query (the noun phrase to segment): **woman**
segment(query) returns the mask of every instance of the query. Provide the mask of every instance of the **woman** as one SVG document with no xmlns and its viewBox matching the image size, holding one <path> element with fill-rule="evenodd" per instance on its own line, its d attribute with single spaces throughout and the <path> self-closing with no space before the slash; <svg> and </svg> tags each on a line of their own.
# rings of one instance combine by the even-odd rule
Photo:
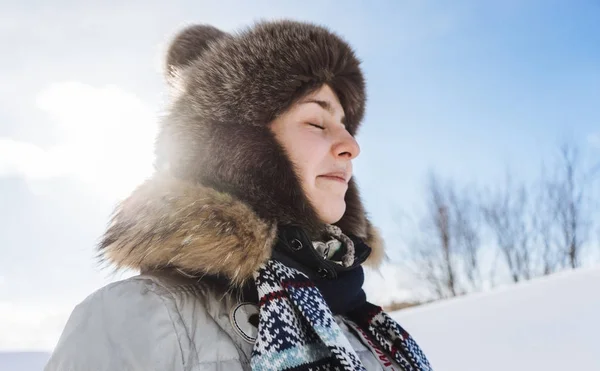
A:
<svg viewBox="0 0 600 371">
<path fill-rule="evenodd" d="M 379 265 L 384 255 L 381 239 L 367 218 L 352 176 L 352 161 L 360 152 L 354 137 L 364 113 L 365 91 L 363 75 L 353 51 L 340 37 L 319 26 L 289 21 L 259 23 L 233 36 L 209 26 L 191 26 L 176 35 L 167 53 L 166 78 L 174 94 L 156 142 L 157 172 L 119 206 L 99 248 L 103 258 L 120 268 L 140 269 L 141 275 L 103 287 L 75 308 L 45 370 L 321 370 L 431 370 L 428 361 L 410 336 L 378 307 L 365 301 L 362 264 Z"/>
</svg>

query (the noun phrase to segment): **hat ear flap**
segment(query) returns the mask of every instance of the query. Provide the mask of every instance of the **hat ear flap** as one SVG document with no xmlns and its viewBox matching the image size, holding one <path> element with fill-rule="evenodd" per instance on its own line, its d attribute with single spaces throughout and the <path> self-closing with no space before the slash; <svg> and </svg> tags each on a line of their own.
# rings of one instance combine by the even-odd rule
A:
<svg viewBox="0 0 600 371">
<path fill-rule="evenodd" d="M 185 28 L 176 35 L 171 42 L 167 52 L 165 71 L 165 77 L 168 83 L 173 85 L 179 75 L 181 70 L 188 66 L 196 60 L 200 58 L 202 54 L 212 42 L 223 37 L 230 35 L 210 25 L 193 25 Z"/>
</svg>

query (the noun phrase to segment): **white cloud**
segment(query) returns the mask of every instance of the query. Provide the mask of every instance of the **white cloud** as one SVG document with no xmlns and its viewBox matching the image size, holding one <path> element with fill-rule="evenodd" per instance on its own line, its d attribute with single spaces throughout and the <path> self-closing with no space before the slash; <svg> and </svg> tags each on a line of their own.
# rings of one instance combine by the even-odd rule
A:
<svg viewBox="0 0 600 371">
<path fill-rule="evenodd" d="M 43 179 L 59 175 L 65 171 L 60 169 L 60 164 L 52 163 L 47 151 L 31 143 L 17 141 L 9 138 L 0 138 L 0 175 L 9 175 L 18 174 L 33 179 Z"/>
<path fill-rule="evenodd" d="M 61 176 L 72 177 L 85 182 L 102 192 L 120 197 L 151 173 L 153 158 L 153 145 L 157 127 L 156 115 L 147 105 L 134 95 L 123 90 L 116 86 L 94 87 L 78 82 L 64 82 L 49 86 L 37 96 L 36 103 L 38 108 L 45 112 L 54 124 L 59 135 L 59 143 L 49 148 L 41 148 L 31 143 L 18 141 L 8 138 L 0 138 L 0 175 L 18 175 L 36 181 Z"/>
</svg>

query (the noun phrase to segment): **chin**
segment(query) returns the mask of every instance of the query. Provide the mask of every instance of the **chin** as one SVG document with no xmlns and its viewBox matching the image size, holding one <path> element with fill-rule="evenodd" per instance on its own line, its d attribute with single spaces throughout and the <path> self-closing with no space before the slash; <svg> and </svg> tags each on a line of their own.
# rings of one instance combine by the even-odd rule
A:
<svg viewBox="0 0 600 371">
<path fill-rule="evenodd" d="M 333 224 L 339 221 L 343 216 L 345 212 L 346 206 L 345 202 L 342 201 L 341 203 L 323 203 L 324 207 L 320 208 L 318 211 L 323 222 L 329 224 Z"/>
</svg>

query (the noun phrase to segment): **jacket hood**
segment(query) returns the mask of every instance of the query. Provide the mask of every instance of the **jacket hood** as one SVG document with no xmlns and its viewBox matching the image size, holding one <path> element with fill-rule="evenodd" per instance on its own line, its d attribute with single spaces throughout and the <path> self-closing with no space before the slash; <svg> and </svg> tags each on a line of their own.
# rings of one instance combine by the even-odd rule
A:
<svg viewBox="0 0 600 371">
<path fill-rule="evenodd" d="M 359 62 L 350 46 L 338 36 L 322 26 L 291 21 L 259 22 L 235 34 L 229 34 L 208 25 L 189 26 L 175 36 L 168 49 L 165 76 L 173 94 L 161 122 L 156 144 L 156 174 L 132 193 L 115 211 L 113 221 L 100 244 L 102 256 L 118 266 L 146 270 L 173 266 L 186 274 L 224 275 L 236 283 L 247 280 L 257 268 L 271 256 L 279 226 L 298 226 L 313 240 L 321 239 L 327 228 L 305 195 L 290 160 L 269 126 L 273 119 L 286 110 L 297 100 L 326 84 L 336 93 L 344 110 L 347 130 L 355 136 L 363 116 L 365 103 L 365 85 Z M 351 179 L 345 196 L 346 211 L 337 225 L 345 234 L 364 239 L 373 250 L 371 261 L 379 261 L 383 255 L 378 237 L 366 215 L 355 180 Z"/>
<path fill-rule="evenodd" d="M 101 258 L 119 267 L 145 271 L 172 268 L 185 275 L 197 277 L 212 275 L 225 277 L 234 286 L 241 287 L 263 263 L 270 258 L 277 240 L 277 224 L 262 219 L 245 203 L 228 194 L 199 184 L 181 180 L 164 173 L 157 173 L 133 192 L 116 210 L 109 227 L 100 245 Z M 353 236 L 363 240 L 371 249 L 371 254 L 364 264 L 376 268 L 384 258 L 383 243 L 377 230 L 369 223 L 365 235 Z"/>
</svg>

